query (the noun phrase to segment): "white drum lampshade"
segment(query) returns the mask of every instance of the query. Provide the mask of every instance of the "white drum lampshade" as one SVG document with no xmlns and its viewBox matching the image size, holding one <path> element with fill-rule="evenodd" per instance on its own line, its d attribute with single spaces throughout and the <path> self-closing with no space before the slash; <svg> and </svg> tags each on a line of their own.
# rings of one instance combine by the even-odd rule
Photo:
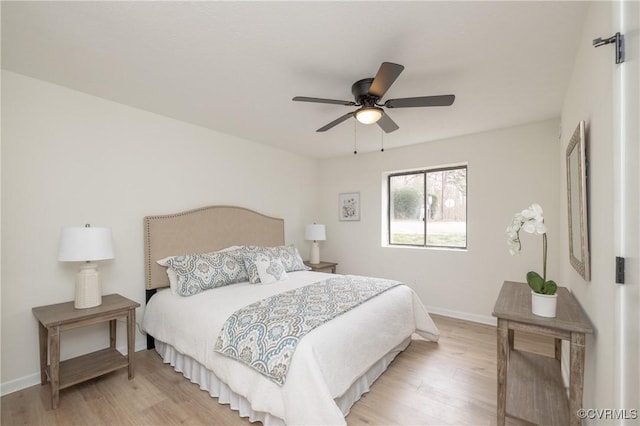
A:
<svg viewBox="0 0 640 426">
<path fill-rule="evenodd" d="M 311 225 L 307 225 L 305 229 L 305 240 L 313 241 L 309 263 L 314 264 L 320 264 L 320 258 L 318 241 L 324 241 L 326 237 L 325 225 L 321 224 L 313 224 Z"/>
<path fill-rule="evenodd" d="M 100 305 L 102 293 L 100 276 L 95 261 L 114 258 L 111 229 L 86 225 L 83 227 L 71 227 L 63 228 L 59 249 L 58 260 L 68 262 L 85 262 L 80 268 L 76 276 L 75 300 L 74 305 L 77 309 L 91 308 Z"/>
</svg>

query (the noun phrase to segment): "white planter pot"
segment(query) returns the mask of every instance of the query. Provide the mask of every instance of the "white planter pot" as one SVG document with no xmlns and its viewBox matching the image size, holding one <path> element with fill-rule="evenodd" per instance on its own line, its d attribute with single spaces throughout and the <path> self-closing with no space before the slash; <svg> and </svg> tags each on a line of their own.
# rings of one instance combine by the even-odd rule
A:
<svg viewBox="0 0 640 426">
<path fill-rule="evenodd" d="M 557 294 L 552 295 L 548 295 L 537 293 L 531 290 L 532 300 L 532 313 L 539 316 L 552 318 L 556 316 Z"/>
</svg>

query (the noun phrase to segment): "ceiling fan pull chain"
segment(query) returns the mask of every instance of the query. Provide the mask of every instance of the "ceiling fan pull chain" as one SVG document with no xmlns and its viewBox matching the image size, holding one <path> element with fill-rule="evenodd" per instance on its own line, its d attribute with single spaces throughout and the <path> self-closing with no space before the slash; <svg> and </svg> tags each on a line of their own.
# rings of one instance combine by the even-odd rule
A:
<svg viewBox="0 0 640 426">
<path fill-rule="evenodd" d="M 357 120 L 354 120 L 354 155 L 357 154 Z"/>
<path fill-rule="evenodd" d="M 381 128 L 380 132 L 381 134 L 381 152 L 384 152 L 384 133 Z"/>
</svg>

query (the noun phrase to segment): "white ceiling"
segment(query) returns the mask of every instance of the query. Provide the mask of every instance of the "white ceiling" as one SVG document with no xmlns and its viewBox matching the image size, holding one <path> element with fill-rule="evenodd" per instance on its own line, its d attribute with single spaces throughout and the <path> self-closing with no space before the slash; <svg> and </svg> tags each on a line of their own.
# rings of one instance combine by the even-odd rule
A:
<svg viewBox="0 0 640 426">
<path fill-rule="evenodd" d="M 582 2 L 263 2 L 2 2 L 2 68 L 247 139 L 318 158 L 348 155 L 353 151 L 355 134 L 359 153 L 380 149 L 382 131 L 375 125 L 366 126 L 349 120 L 322 134 L 314 131 L 355 107 L 290 101 L 295 95 L 352 100 L 351 85 L 359 79 L 374 76 L 383 60 L 402 64 L 406 68 L 383 99 L 455 93 L 456 99 L 452 107 L 394 109 L 388 112 L 401 129 L 383 136 L 385 149 L 558 117 L 579 43 L 592 43 L 580 38 L 587 5 Z"/>
</svg>

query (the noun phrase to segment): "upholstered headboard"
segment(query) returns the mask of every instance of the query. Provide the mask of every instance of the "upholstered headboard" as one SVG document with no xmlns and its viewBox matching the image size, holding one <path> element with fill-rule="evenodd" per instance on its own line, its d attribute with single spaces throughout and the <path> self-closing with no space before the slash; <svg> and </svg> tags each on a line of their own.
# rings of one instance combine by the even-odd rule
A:
<svg viewBox="0 0 640 426">
<path fill-rule="evenodd" d="M 146 290 L 152 290 L 170 286 L 165 268 L 155 262 L 168 256 L 192 253 L 200 253 L 216 251 L 234 245 L 246 245 L 275 246 L 284 245 L 284 220 L 266 216 L 245 208 L 230 206 L 210 206 L 178 213 L 144 217 L 144 230 Z"/>
</svg>

